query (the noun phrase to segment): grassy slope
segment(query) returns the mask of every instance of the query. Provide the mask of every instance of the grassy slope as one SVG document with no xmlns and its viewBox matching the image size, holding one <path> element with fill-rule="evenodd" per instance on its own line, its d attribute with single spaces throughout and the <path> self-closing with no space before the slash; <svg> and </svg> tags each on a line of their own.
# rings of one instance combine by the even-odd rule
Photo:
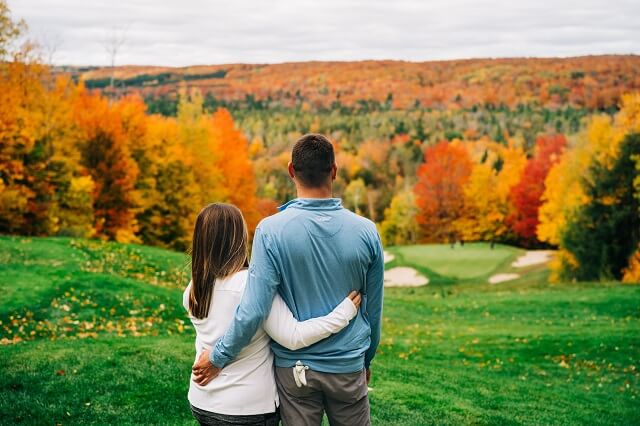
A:
<svg viewBox="0 0 640 426">
<path fill-rule="evenodd" d="M 148 247 L 119 245 L 87 240 L 0 238 L 0 290 L 5 296 L 0 304 L 0 342 L 30 340 L 39 338 L 56 339 L 68 337 L 91 337 L 101 333 L 120 336 L 155 335 L 166 332 L 180 332 L 184 321 L 179 289 L 185 282 L 185 267 L 187 260 L 184 255 Z"/>
<path fill-rule="evenodd" d="M 374 424 L 637 424 L 640 420 L 638 405 L 639 392 L 640 288 L 615 284 L 572 284 L 548 286 L 545 270 L 537 270 L 519 280 L 495 286 L 464 280 L 455 285 L 432 284 L 418 289 L 387 289 L 383 338 L 374 366 L 371 400 Z M 179 304 L 185 258 L 179 254 L 148 248 L 62 239 L 0 239 L 0 289 L 4 295 L 0 302 L 0 338 L 12 339 L 15 334 L 31 341 L 0 347 L 0 416 L 4 424 L 103 423 L 192 424 L 186 400 L 189 368 L 193 356 L 191 330 L 180 323 L 185 319 Z"/>
</svg>

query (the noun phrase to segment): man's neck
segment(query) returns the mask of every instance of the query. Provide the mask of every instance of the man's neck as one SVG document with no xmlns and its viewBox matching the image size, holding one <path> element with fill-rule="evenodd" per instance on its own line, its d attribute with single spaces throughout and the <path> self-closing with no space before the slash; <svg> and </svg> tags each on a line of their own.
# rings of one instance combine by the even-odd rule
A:
<svg viewBox="0 0 640 426">
<path fill-rule="evenodd" d="M 321 199 L 332 198 L 332 191 L 331 187 L 307 188 L 301 186 L 297 186 L 297 198 L 308 198 Z"/>
</svg>

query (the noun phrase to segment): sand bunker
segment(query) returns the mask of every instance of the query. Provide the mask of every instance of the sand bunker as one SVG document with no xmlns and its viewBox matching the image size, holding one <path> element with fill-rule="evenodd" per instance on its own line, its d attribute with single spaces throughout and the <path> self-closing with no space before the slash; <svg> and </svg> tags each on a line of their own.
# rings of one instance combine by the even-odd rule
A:
<svg viewBox="0 0 640 426">
<path fill-rule="evenodd" d="M 392 254 L 386 251 L 383 252 L 384 256 L 384 263 L 387 263 L 395 259 L 395 256 Z"/>
<path fill-rule="evenodd" d="M 531 251 L 527 251 L 525 255 L 521 256 L 512 263 L 512 267 L 519 268 L 545 263 L 549 261 L 551 257 L 553 252 L 548 250 L 535 250 Z"/>
<path fill-rule="evenodd" d="M 422 286 L 428 284 L 429 280 L 414 269 L 409 267 L 396 267 L 385 271 L 384 276 L 384 287 L 413 287 Z"/>
<path fill-rule="evenodd" d="M 520 275 L 515 273 L 505 273 L 501 274 L 498 274 L 494 275 L 489 278 L 489 283 L 494 284 L 498 283 L 512 280 L 516 279 L 520 277 Z"/>
</svg>

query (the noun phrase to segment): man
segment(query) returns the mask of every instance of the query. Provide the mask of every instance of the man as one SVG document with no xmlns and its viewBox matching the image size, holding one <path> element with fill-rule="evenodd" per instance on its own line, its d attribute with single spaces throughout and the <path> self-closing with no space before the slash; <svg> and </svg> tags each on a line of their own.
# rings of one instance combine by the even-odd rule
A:
<svg viewBox="0 0 640 426">
<path fill-rule="evenodd" d="M 256 229 L 246 290 L 229 329 L 217 343 L 212 352 L 203 354 L 193 367 L 196 382 L 203 385 L 215 377 L 240 351 L 250 340 L 269 312 L 274 295 L 277 290 L 299 321 L 328 314 L 352 289 L 363 293 L 361 310 L 348 326 L 339 333 L 304 349 L 291 351 L 272 343 L 276 366 L 275 373 L 281 405 L 281 415 L 285 425 L 319 425 L 325 410 L 332 425 L 369 425 L 370 421 L 367 387 L 370 377 L 370 365 L 380 340 L 384 267 L 382 246 L 375 224 L 343 208 L 339 199 L 332 198 L 332 184 L 337 172 L 333 147 L 326 137 L 316 134 L 308 134 L 299 139 L 294 146 L 288 169 L 299 196 L 281 207 L 279 213 L 263 220 Z"/>
</svg>

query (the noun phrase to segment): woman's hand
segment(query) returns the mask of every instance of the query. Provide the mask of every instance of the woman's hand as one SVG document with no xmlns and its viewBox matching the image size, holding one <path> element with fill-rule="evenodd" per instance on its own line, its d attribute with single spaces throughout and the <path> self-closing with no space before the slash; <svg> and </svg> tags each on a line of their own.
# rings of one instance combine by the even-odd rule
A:
<svg viewBox="0 0 640 426">
<path fill-rule="evenodd" d="M 355 305 L 356 309 L 359 309 L 361 304 L 361 300 L 362 298 L 360 293 L 355 291 L 353 291 L 349 293 L 348 297 L 352 302 Z"/>
</svg>

